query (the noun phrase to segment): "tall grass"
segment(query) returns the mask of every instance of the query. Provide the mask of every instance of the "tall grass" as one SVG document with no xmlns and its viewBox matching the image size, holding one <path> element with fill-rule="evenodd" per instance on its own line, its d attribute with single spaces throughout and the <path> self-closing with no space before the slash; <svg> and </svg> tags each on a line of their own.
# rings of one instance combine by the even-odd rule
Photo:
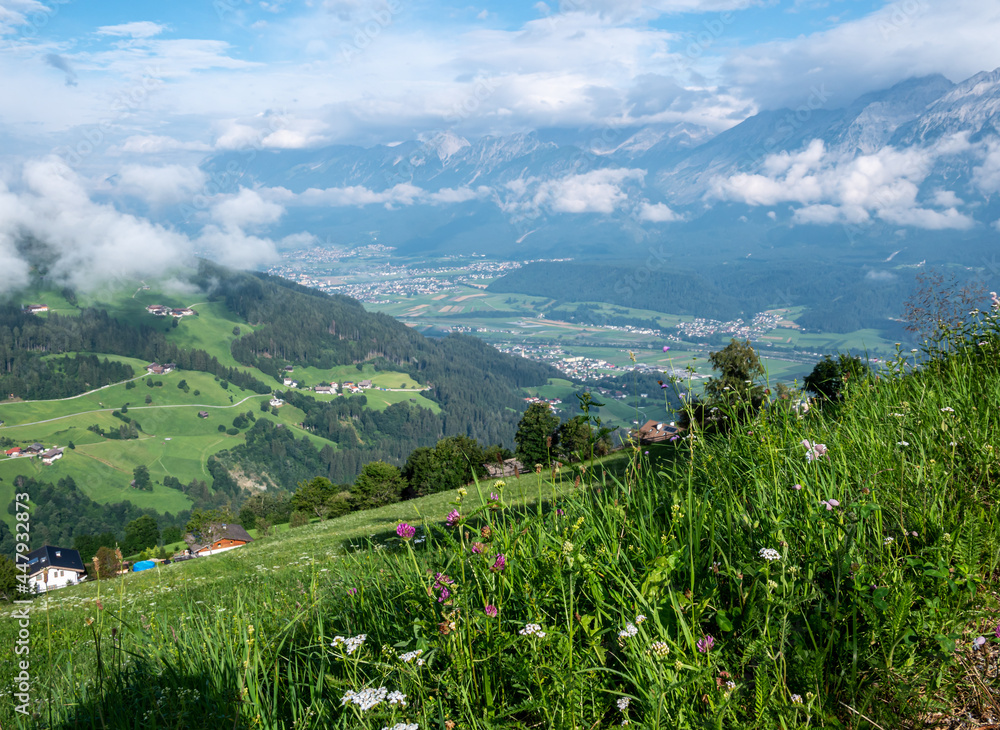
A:
<svg viewBox="0 0 1000 730">
<path fill-rule="evenodd" d="M 674 458 L 654 464 L 638 446 L 620 479 L 593 466 L 574 465 L 579 487 L 554 493 L 549 473 L 535 475 L 539 499 L 531 509 L 511 506 L 502 482 L 473 485 L 443 512 L 384 535 L 326 562 L 332 523 L 288 535 L 304 553 L 286 570 L 274 571 L 261 550 L 232 556 L 245 574 L 211 605 L 197 600 L 193 582 L 172 587 L 181 610 L 141 612 L 111 595 L 84 634 L 87 643 L 68 649 L 53 635 L 61 668 L 35 709 L 37 726 L 105 728 L 593 728 L 627 724 L 651 728 L 721 728 L 904 727 L 959 705 L 969 712 L 996 713 L 992 646 L 1000 643 L 993 596 L 1000 557 L 998 498 L 1000 406 L 1000 341 L 990 319 L 960 333 L 923 353 L 904 353 L 876 377 L 847 385 L 845 400 L 800 414 L 777 403 L 722 438 L 694 432 L 674 445 Z"/>
</svg>

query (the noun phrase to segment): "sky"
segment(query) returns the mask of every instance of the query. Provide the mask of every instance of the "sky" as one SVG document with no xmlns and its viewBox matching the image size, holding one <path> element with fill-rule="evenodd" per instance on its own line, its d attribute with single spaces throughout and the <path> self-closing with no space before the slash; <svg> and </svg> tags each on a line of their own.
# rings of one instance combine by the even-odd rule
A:
<svg viewBox="0 0 1000 730">
<path fill-rule="evenodd" d="M 22 281 L 27 262 L 17 255 L 14 235 L 27 229 L 63 240 L 65 249 L 86 248 L 72 231 L 85 219 L 96 242 L 116 226 L 152 237 L 151 261 L 176 249 L 182 237 L 168 225 L 124 213 L 115 195 L 138 194 L 154 209 L 198 193 L 206 183 L 197 166 L 208 154 L 235 149 L 307 149 L 333 144 L 391 144 L 448 130 L 465 138 L 546 129 L 597 129 L 687 123 L 719 133 L 763 109 L 795 108 L 819 96 L 832 108 L 910 77 L 939 73 L 956 82 L 1000 65 L 1000 3 L 987 0 L 564 0 L 461 3 L 435 0 L 175 0 L 165 3 L 0 0 L 0 269 L 0 283 Z M 189 248 L 214 250 L 227 263 L 250 265 L 273 254 L 273 241 L 259 235 L 282 214 L 273 200 L 252 201 L 241 193 L 213 200 L 204 213 L 202 233 Z M 75 270 L 99 270 L 99 263 L 74 261 Z M 652 215 L 669 222 L 674 214 L 654 206 Z"/>
</svg>

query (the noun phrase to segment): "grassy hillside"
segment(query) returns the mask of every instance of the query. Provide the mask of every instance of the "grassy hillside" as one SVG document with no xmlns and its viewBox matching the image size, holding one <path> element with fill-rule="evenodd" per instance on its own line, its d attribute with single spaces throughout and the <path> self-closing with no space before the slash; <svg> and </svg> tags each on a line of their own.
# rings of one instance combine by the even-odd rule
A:
<svg viewBox="0 0 1000 730">
<path fill-rule="evenodd" d="M 696 434 L 676 447 L 638 448 L 616 456 L 616 468 L 577 468 L 430 498 L 291 531 L 232 553 L 38 599 L 33 610 L 33 709 L 44 727 L 181 727 L 292 728 L 451 728 L 597 728 L 629 724 L 649 728 L 917 727 L 965 716 L 984 721 L 995 709 L 1000 553 L 1000 456 L 994 435 L 1000 427 L 1000 326 L 991 318 L 931 358 L 905 353 L 877 378 L 848 382 L 845 400 L 801 413 L 778 406 L 759 413 L 725 437 Z M 0 623 L 0 641 L 14 642 L 14 621 Z M 537 495 L 533 506 L 520 507 L 527 492 Z M 15 722 L 6 704 L 0 722 Z M 2 672 L 14 673 L 9 655 Z"/>
</svg>

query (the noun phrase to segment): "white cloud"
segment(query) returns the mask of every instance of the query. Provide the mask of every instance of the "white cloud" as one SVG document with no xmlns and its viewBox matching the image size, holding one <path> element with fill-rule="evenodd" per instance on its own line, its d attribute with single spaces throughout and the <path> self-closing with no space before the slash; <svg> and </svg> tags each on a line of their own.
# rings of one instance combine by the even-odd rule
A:
<svg viewBox="0 0 1000 730">
<path fill-rule="evenodd" d="M 821 86 L 829 91 L 831 106 L 843 105 L 865 92 L 883 89 L 908 78 L 940 73 L 954 81 L 962 80 L 978 72 L 1000 66 L 1000 4 L 978 0 L 953 0 L 949 2 L 930 2 L 926 0 L 889 2 L 864 17 L 837 24 L 832 28 L 783 40 L 770 41 L 732 52 L 722 68 L 724 76 L 755 99 L 763 108 L 798 107 L 805 103 L 811 88 Z"/>
<path fill-rule="evenodd" d="M 622 188 L 628 181 L 636 181 L 641 185 L 646 171 L 637 169 L 600 169 L 581 174 L 567 176 L 560 179 L 545 181 L 539 184 L 531 202 L 535 209 L 545 208 L 557 213 L 598 213 L 609 214 L 624 206 L 628 200 L 628 193 Z"/>
<path fill-rule="evenodd" d="M 138 21 L 114 25 L 102 26 L 96 30 L 98 35 L 121 37 L 128 37 L 136 39 L 145 39 L 153 37 L 161 33 L 166 30 L 166 26 L 148 21 Z"/>
<path fill-rule="evenodd" d="M 4 274 L 0 275 L 0 292 L 25 284 L 26 266 L 41 264 L 46 267 L 51 280 L 84 289 L 109 281 L 165 273 L 188 256 L 190 247 L 186 237 L 142 218 L 122 213 L 110 205 L 94 203 L 87 194 L 84 180 L 56 157 L 30 161 L 24 165 L 16 189 L 0 185 L 0 257 Z M 18 241 L 36 241 L 23 252 L 16 252 L 13 245 Z"/>
<path fill-rule="evenodd" d="M 643 202 L 640 207 L 639 212 L 639 216 L 640 220 L 658 223 L 665 222 L 673 222 L 684 219 L 683 217 L 662 203 L 651 204 L 647 202 Z"/>
<path fill-rule="evenodd" d="M 121 167 L 115 187 L 121 192 L 141 198 L 154 205 L 160 205 L 179 202 L 188 199 L 200 190 L 206 182 L 206 176 L 201 170 L 193 166 L 172 165 L 154 166 L 131 164 Z"/>
<path fill-rule="evenodd" d="M 256 191 L 241 187 L 238 193 L 234 195 L 222 196 L 211 206 L 210 213 L 211 218 L 227 229 L 267 226 L 277 222 L 285 212 L 285 208 L 281 205 L 270 200 L 266 200 Z"/>
<path fill-rule="evenodd" d="M 1000 143 L 992 142 L 988 145 L 982 164 L 973 170 L 973 182 L 981 191 L 987 194 L 1000 192 Z"/>
<path fill-rule="evenodd" d="M 121 145 L 109 150 L 110 153 L 126 153 L 150 155 L 155 155 L 175 151 L 197 151 L 202 152 L 211 150 L 211 146 L 205 143 L 196 141 L 184 142 L 169 136 L 159 135 L 132 135 L 125 139 Z"/>
<path fill-rule="evenodd" d="M 18 29 L 35 24 L 44 25 L 48 23 L 48 14 L 52 12 L 51 8 L 36 0 L 4 0 L 0 5 L 0 37 L 14 32 Z"/>
<path fill-rule="evenodd" d="M 253 269 L 272 263 L 278 259 L 277 248 L 272 240 L 247 234 L 239 228 L 220 227 L 211 224 L 204 227 L 196 241 L 200 250 L 204 251 L 221 264 L 236 268 Z"/>
<path fill-rule="evenodd" d="M 959 135 L 929 147 L 898 149 L 886 147 L 872 154 L 852 157 L 827 151 L 822 140 L 813 140 L 802 150 L 769 155 L 761 165 L 761 173 L 743 173 L 714 180 L 709 197 L 738 201 L 753 205 L 773 206 L 784 201 L 804 206 L 794 210 L 793 221 L 797 223 L 828 224 L 835 223 L 864 223 L 874 216 L 890 223 L 929 229 L 965 229 L 974 225 L 973 219 L 957 210 L 958 197 L 940 190 L 935 193 L 933 202 L 944 210 L 928 208 L 917 200 L 921 185 L 928 177 L 937 159 L 968 149 L 967 141 Z"/>
</svg>

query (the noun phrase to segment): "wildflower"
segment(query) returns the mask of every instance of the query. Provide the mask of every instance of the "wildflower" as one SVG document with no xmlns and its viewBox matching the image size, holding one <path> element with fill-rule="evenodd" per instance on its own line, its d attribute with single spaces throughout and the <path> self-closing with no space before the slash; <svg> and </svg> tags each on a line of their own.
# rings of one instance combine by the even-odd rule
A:
<svg viewBox="0 0 1000 730">
<path fill-rule="evenodd" d="M 388 694 L 388 690 L 384 687 L 378 688 L 366 688 L 357 693 L 353 690 L 348 690 L 341 698 L 342 705 L 351 704 L 357 705 L 363 712 L 373 708 L 385 700 Z"/>
<path fill-rule="evenodd" d="M 649 653 L 653 654 L 658 658 L 662 659 L 668 656 L 670 652 L 670 647 L 666 642 L 660 641 L 651 643 Z"/>
<path fill-rule="evenodd" d="M 681 671 L 684 667 L 683 663 L 679 660 L 678 660 L 674 662 L 674 667 L 676 671 Z"/>
<path fill-rule="evenodd" d="M 416 723 L 396 723 L 393 727 L 384 726 L 381 730 L 419 730 L 419 725 Z"/>
<path fill-rule="evenodd" d="M 802 704 L 803 702 L 801 695 L 796 694 L 792 694 L 790 699 L 793 704 Z"/>
<path fill-rule="evenodd" d="M 662 381 L 658 381 L 659 385 L 661 389 L 665 389 L 669 386 L 666 384 Z"/>
<path fill-rule="evenodd" d="M 759 556 L 769 562 L 780 559 L 781 555 L 778 551 L 772 548 L 762 548 L 759 552 Z"/>
<path fill-rule="evenodd" d="M 441 603 L 445 602 L 450 596 L 450 592 L 447 587 L 442 587 L 438 598 L 438 602 Z"/>
<path fill-rule="evenodd" d="M 978 649 L 985 645 L 987 640 L 984 636 L 980 636 L 973 640 L 972 644 L 974 649 Z"/>
<path fill-rule="evenodd" d="M 561 508 L 557 508 L 556 512 L 557 516 L 562 517 L 565 513 L 563 509 Z"/>
<path fill-rule="evenodd" d="M 85 619 L 85 625 L 88 626 L 92 625 L 94 623 L 94 619 L 91 617 L 89 617 Z"/>
<path fill-rule="evenodd" d="M 419 649 L 405 653 L 399 656 L 399 659 L 405 663 L 410 663 L 415 662 L 419 666 L 423 666 L 425 662 L 421 657 L 423 650 Z"/>
<path fill-rule="evenodd" d="M 446 522 L 449 527 L 452 527 L 458 523 L 461 519 L 460 513 L 457 510 L 453 510 L 447 515 Z"/>
<path fill-rule="evenodd" d="M 894 538 L 890 536 L 884 539 L 884 545 L 888 545 L 894 542 Z"/>
<path fill-rule="evenodd" d="M 488 617 L 493 618 L 497 617 L 498 611 L 497 607 L 491 604 L 485 605 L 484 612 Z"/>
<path fill-rule="evenodd" d="M 618 633 L 619 639 L 625 639 L 630 638 L 636 635 L 638 631 L 637 627 L 632 623 L 627 623 L 622 631 Z"/>
<path fill-rule="evenodd" d="M 910 445 L 909 442 L 905 441 L 901 441 L 897 442 L 898 447 L 899 446 L 906 447 Z"/>
<path fill-rule="evenodd" d="M 626 697 L 622 697 L 617 700 L 617 705 L 620 711 L 624 711 L 628 709 L 630 702 L 630 698 Z"/>
<path fill-rule="evenodd" d="M 823 444 L 812 442 L 806 439 L 801 442 L 807 449 L 806 457 L 809 462 L 813 461 L 827 455 L 827 448 L 825 444 Z"/>
<path fill-rule="evenodd" d="M 942 407 L 944 408 L 940 408 L 941 412 L 946 412 L 953 413 L 954 409 L 950 407 Z"/>
<path fill-rule="evenodd" d="M 997 638 L 1000 638 L 1000 624 L 999 622 L 995 630 L 995 634 Z"/>
<path fill-rule="evenodd" d="M 460 487 L 457 491 L 457 495 L 459 500 L 460 500 L 467 496 L 468 493 L 466 488 L 464 487 Z"/>
<path fill-rule="evenodd" d="M 330 646 L 337 647 L 343 647 L 348 655 L 353 654 L 356 650 L 362 646 L 366 639 L 366 634 L 360 634 L 354 637 L 335 636 Z"/>
<path fill-rule="evenodd" d="M 670 347 L 665 345 L 664 347 L 663 345 L 663 352 L 666 352 L 670 350 Z"/>
<path fill-rule="evenodd" d="M 646 621 L 647 616 L 640 614 L 636 616 L 635 623 L 637 624 L 641 624 Z"/>
<path fill-rule="evenodd" d="M 802 490 L 803 486 L 800 484 L 796 484 L 792 486 L 793 491 L 798 491 Z"/>
<path fill-rule="evenodd" d="M 357 587 L 352 587 L 347 590 L 348 594 L 352 596 L 357 595 L 358 591 Z"/>
<path fill-rule="evenodd" d="M 696 643 L 697 650 L 701 653 L 707 653 L 711 651 L 714 646 L 714 638 L 710 635 L 706 635 Z"/>
<path fill-rule="evenodd" d="M 541 626 L 534 623 L 528 623 L 519 632 L 520 635 L 527 636 L 536 636 L 543 639 L 547 634 L 541 630 Z"/>
<path fill-rule="evenodd" d="M 481 542 L 474 542 L 471 548 L 473 554 L 482 554 L 485 550 L 485 545 Z"/>
<path fill-rule="evenodd" d="M 491 492 L 489 498 L 489 500 L 493 502 L 497 502 L 499 499 L 499 495 L 495 492 Z"/>
<path fill-rule="evenodd" d="M 387 700 L 390 705 L 399 705 L 402 707 L 407 707 L 406 699 L 406 695 L 398 691 L 393 691 L 388 694 Z"/>
<path fill-rule="evenodd" d="M 827 512 L 835 508 L 840 506 L 839 501 L 835 499 L 831 499 L 827 500 L 823 500 L 819 503 L 825 505 Z"/>
<path fill-rule="evenodd" d="M 774 580 L 768 580 L 767 585 L 768 590 L 772 591 L 777 589 L 778 585 Z"/>
<path fill-rule="evenodd" d="M 396 529 L 397 535 L 404 540 L 408 541 L 414 537 L 416 531 L 414 527 L 405 522 L 401 522 Z"/>
<path fill-rule="evenodd" d="M 504 554 L 498 554 L 493 565 L 491 566 L 490 570 L 494 572 L 502 572 L 506 567 L 506 559 Z"/>
<path fill-rule="evenodd" d="M 493 482 L 493 487 L 501 492 L 506 486 L 506 482 L 503 480 L 497 480 Z"/>
<path fill-rule="evenodd" d="M 650 452 L 647 450 L 645 450 L 643 454 L 648 456 Z"/>
</svg>

